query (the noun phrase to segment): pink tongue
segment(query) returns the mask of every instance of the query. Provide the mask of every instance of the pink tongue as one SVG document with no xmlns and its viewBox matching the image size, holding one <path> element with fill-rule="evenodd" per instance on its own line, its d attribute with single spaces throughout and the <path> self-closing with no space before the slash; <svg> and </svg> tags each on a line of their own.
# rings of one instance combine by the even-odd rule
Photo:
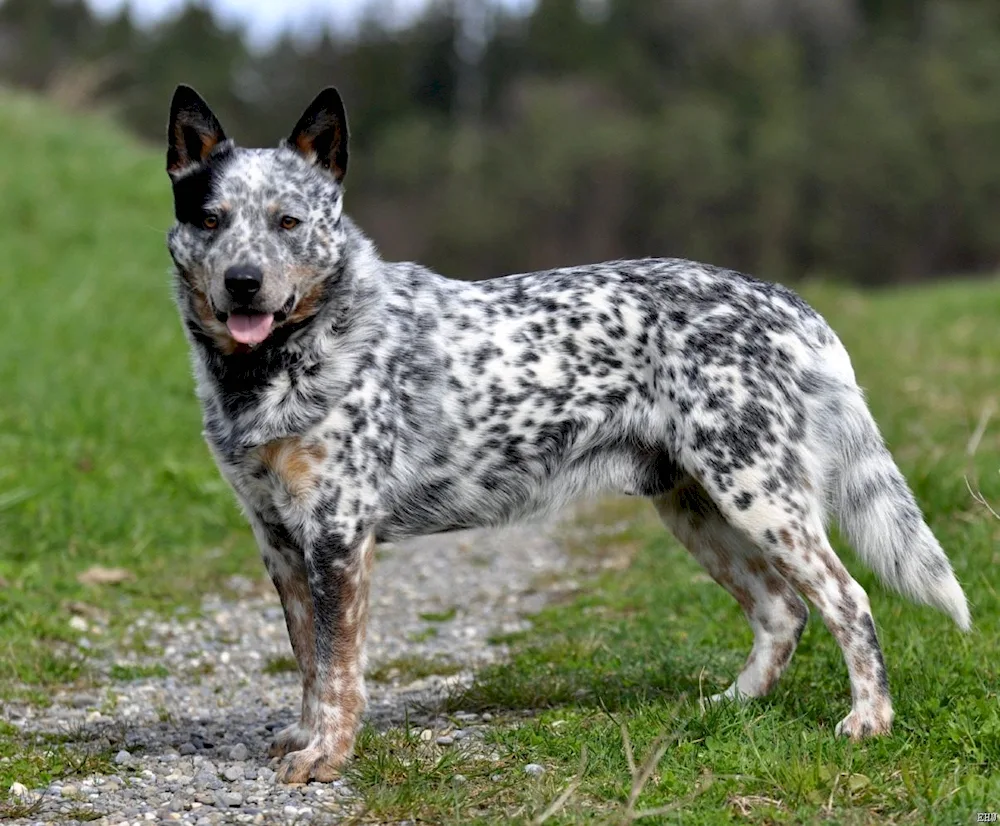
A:
<svg viewBox="0 0 1000 826">
<path fill-rule="evenodd" d="M 237 342 L 245 344 L 259 344 L 267 338 L 272 328 L 273 314 L 257 314 L 253 315 L 239 314 L 232 314 L 228 317 L 227 326 L 232 336 Z"/>
</svg>

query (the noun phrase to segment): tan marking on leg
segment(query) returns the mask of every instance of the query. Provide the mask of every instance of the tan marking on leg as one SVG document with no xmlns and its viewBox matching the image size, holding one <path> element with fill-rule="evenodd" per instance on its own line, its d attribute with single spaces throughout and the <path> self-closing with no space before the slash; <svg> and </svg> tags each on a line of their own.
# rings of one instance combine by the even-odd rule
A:
<svg viewBox="0 0 1000 826">
<path fill-rule="evenodd" d="M 732 508 L 725 509 L 725 517 L 750 535 L 775 569 L 797 590 L 813 602 L 840 646 L 849 672 L 852 696 L 852 711 L 836 728 L 837 733 L 858 739 L 890 731 L 893 716 L 885 669 L 872 618 L 869 600 L 864 590 L 851 576 L 835 553 L 826 536 L 821 515 L 821 505 L 806 498 L 795 499 L 801 492 L 788 492 L 786 497 L 796 513 L 809 514 L 800 521 L 788 515 L 787 508 L 761 503 L 745 512 Z M 778 535 L 782 541 L 776 544 L 766 542 L 767 535 Z M 798 542 L 792 541 L 795 533 L 803 538 Z"/>
<path fill-rule="evenodd" d="M 313 727 L 316 702 L 316 676 L 313 604 L 305 572 L 297 570 L 294 566 L 289 566 L 280 572 L 276 569 L 272 579 L 281 600 L 290 642 L 297 661 L 302 682 L 302 693 L 300 722 L 284 729 L 275 736 L 269 752 L 271 757 L 281 757 L 290 752 L 304 748 L 307 744 Z"/>
<path fill-rule="evenodd" d="M 313 738 L 306 749 L 287 755 L 279 773 L 280 782 L 305 782 L 312 778 L 326 783 L 336 778 L 340 768 L 350 756 L 366 703 L 363 670 L 369 594 L 370 573 L 374 558 L 374 536 L 369 536 L 356 556 L 345 567 L 335 571 L 331 585 L 338 593 L 338 614 L 334 628 L 333 657 L 327 668 L 324 680 L 318 687 L 318 714 L 313 729 Z"/>
<path fill-rule="evenodd" d="M 305 498 L 312 488 L 317 478 L 317 467 L 326 457 L 326 449 L 321 443 L 305 442 L 299 437 L 293 436 L 275 440 L 258 448 L 259 461 L 278 478 L 292 497 L 297 498 Z"/>
<path fill-rule="evenodd" d="M 791 657 L 808 615 L 804 604 L 794 591 L 744 533 L 728 523 L 714 506 L 699 502 L 699 497 L 707 499 L 707 493 L 691 479 L 672 493 L 655 499 L 654 504 L 666 524 L 716 581 L 730 593 L 741 607 L 754 632 L 754 644 L 736 681 L 722 694 L 711 699 L 761 696 L 772 690 Z M 691 507 L 695 508 L 699 516 L 691 519 Z"/>
</svg>

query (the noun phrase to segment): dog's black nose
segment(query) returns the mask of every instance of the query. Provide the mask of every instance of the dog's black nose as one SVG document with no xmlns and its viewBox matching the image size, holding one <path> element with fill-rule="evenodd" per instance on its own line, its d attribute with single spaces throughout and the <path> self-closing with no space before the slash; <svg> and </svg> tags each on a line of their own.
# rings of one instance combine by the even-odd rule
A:
<svg viewBox="0 0 1000 826">
<path fill-rule="evenodd" d="M 248 304 L 260 289 L 262 284 L 263 274 L 260 268 L 251 264 L 240 264 L 229 267 L 224 274 L 224 281 L 226 289 L 235 301 L 241 304 Z"/>
</svg>

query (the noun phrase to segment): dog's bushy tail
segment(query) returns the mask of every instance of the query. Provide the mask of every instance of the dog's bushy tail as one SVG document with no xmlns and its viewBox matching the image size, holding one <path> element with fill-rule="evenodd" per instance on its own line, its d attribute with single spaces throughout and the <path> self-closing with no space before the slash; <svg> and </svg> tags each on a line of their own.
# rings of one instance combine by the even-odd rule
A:
<svg viewBox="0 0 1000 826">
<path fill-rule="evenodd" d="M 859 390 L 854 386 L 841 395 L 834 415 L 825 418 L 833 444 L 828 445 L 828 457 L 833 459 L 834 469 L 828 485 L 830 503 L 841 529 L 862 559 L 883 582 L 916 601 L 931 605 L 951 616 L 963 631 L 970 628 L 970 615 L 965 595 L 942 548 L 926 523 L 912 492 L 893 459 Z"/>
</svg>

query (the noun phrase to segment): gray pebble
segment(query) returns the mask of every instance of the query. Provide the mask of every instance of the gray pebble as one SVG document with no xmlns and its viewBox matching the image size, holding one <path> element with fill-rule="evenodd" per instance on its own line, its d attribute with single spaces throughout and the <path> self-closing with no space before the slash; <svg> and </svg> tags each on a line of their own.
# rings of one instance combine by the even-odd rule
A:
<svg viewBox="0 0 1000 826">
<path fill-rule="evenodd" d="M 238 743 L 230 749 L 229 756 L 231 760 L 242 762 L 248 759 L 249 751 L 246 745 L 242 743 Z"/>
<path fill-rule="evenodd" d="M 535 763 L 531 763 L 524 766 L 524 772 L 532 776 L 541 776 L 545 771 L 544 766 Z"/>
<path fill-rule="evenodd" d="M 437 745 L 444 746 L 451 746 L 454 742 L 454 737 L 445 735 L 447 736 L 441 736 L 436 739 Z"/>
<path fill-rule="evenodd" d="M 195 754 L 197 750 L 193 743 L 189 742 L 185 742 L 179 746 L 178 751 L 181 756 L 187 756 Z"/>
<path fill-rule="evenodd" d="M 232 781 L 236 781 L 244 779 L 244 768 L 240 765 L 234 765 L 226 768 L 223 773 L 226 780 Z"/>
<path fill-rule="evenodd" d="M 243 795 L 237 792 L 226 792 L 221 795 L 221 799 L 224 805 L 231 807 L 237 807 L 242 805 L 243 801 Z"/>
<path fill-rule="evenodd" d="M 128 764 L 132 760 L 132 756 L 127 750 L 121 750 L 115 755 L 114 760 L 115 764 L 120 765 Z"/>
</svg>

